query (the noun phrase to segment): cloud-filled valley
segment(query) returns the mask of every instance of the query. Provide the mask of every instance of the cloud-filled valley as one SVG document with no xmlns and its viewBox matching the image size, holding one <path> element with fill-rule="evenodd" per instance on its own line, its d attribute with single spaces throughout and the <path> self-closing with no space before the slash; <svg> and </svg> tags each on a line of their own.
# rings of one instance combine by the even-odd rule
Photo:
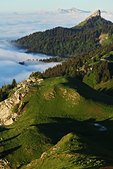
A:
<svg viewBox="0 0 113 169">
<path fill-rule="evenodd" d="M 40 62 L 33 64 L 21 65 L 17 63 L 20 61 L 24 61 L 28 59 L 47 57 L 47 56 L 39 54 L 35 55 L 33 54 L 24 53 L 26 52 L 24 50 L 20 50 L 13 46 L 10 42 L 11 41 L 26 35 L 37 31 L 41 31 L 52 28 L 58 26 L 70 27 L 75 25 L 86 18 L 91 12 L 89 11 L 84 11 L 73 8 L 73 9 L 66 10 L 60 9 L 56 11 L 40 11 L 32 13 L 20 13 L 22 14 L 16 13 L 11 13 L 5 14 L 7 13 L 1 13 L 0 16 L 0 86 L 5 85 L 3 84 L 11 83 L 12 79 L 15 78 L 18 82 L 26 78 L 30 75 L 31 72 L 36 71 L 43 71 L 47 68 L 55 65 L 57 63 L 48 63 L 48 64 Z M 103 11 L 102 16 L 109 20 L 113 21 L 113 15 L 112 13 Z"/>
</svg>

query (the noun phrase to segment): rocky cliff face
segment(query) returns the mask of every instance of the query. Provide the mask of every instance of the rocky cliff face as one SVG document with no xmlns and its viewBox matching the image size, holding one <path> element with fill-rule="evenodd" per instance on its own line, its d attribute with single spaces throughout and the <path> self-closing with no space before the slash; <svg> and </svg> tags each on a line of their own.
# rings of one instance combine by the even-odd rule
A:
<svg viewBox="0 0 113 169">
<path fill-rule="evenodd" d="M 21 107 L 23 99 L 29 91 L 30 86 L 35 84 L 36 82 L 37 84 L 41 83 L 42 79 L 36 79 L 32 77 L 30 77 L 30 78 L 18 84 L 16 88 L 14 90 L 13 88 L 13 93 L 9 98 L 4 101 L 0 102 L 0 125 L 9 125 L 11 124 L 17 119 L 18 113 L 15 113 L 14 108 L 17 104 L 19 109 L 19 107 Z"/>
<path fill-rule="evenodd" d="M 1 160 L 0 158 L 0 169 L 10 169 L 9 164 L 7 160 Z"/>
<path fill-rule="evenodd" d="M 101 17 L 101 12 L 102 11 L 98 10 L 92 14 L 87 18 L 85 19 L 87 20 L 91 19 L 91 18 L 99 16 L 97 17 Z"/>
</svg>

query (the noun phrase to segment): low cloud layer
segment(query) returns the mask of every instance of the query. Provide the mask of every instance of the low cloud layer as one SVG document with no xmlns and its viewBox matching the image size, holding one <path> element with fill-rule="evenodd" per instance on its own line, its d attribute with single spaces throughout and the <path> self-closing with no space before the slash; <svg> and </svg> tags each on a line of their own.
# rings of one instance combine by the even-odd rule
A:
<svg viewBox="0 0 113 169">
<path fill-rule="evenodd" d="M 10 42 L 9 42 L 5 40 L 0 40 L 0 86 L 4 85 L 5 84 L 11 83 L 14 78 L 19 82 L 25 79 L 33 72 L 38 71 L 42 72 L 48 68 L 51 67 L 52 67 L 57 64 L 55 63 L 49 63 L 35 62 L 35 63 L 31 61 L 32 62 L 27 62 L 28 59 L 34 60 L 32 59 L 38 59 L 47 58 L 47 56 L 46 55 L 36 54 L 29 54 L 24 52 L 24 50 L 20 50 L 11 45 Z M 22 65 L 21 65 L 18 63 L 24 61 L 28 64 Z"/>
<path fill-rule="evenodd" d="M 60 9 L 56 11 L 52 11 L 48 12 L 47 11 L 43 11 L 32 13 L 20 13 L 22 14 L 16 13 L 12 13 L 8 14 L 2 13 L 0 15 L 0 86 L 5 85 L 3 84 L 11 83 L 11 82 L 14 77 L 18 82 L 26 78 L 34 71 L 43 71 L 49 67 L 53 67 L 56 63 L 49 63 L 47 64 L 39 62 L 36 64 L 29 64 L 25 66 L 18 64 L 19 61 L 24 61 L 28 59 L 39 58 L 45 58 L 48 56 L 38 54 L 36 55 L 25 53 L 25 51 L 15 48 L 10 42 L 10 40 L 13 40 L 37 31 L 41 31 L 52 28 L 58 26 L 71 27 L 75 25 L 86 18 L 92 12 L 88 11 L 84 11 L 73 8 L 73 9 L 66 10 Z M 108 19 L 113 21 L 113 15 L 112 13 L 103 11 L 101 15 L 107 19 Z"/>
<path fill-rule="evenodd" d="M 0 39 L 15 39 L 15 38 L 23 36 L 33 32 L 42 30 L 49 29 L 53 27 L 60 26 L 70 27 L 75 25 L 86 18 L 86 17 L 92 13 L 93 12 L 88 11 L 84 11 L 76 9 L 77 8 L 71 8 L 73 9 L 68 9 L 66 10 L 60 9 L 56 11 L 38 11 L 34 13 L 11 13 L 7 14 L 1 13 L 0 16 Z M 113 21 L 113 13 L 104 11 L 102 11 L 102 16 L 109 20 Z"/>
</svg>

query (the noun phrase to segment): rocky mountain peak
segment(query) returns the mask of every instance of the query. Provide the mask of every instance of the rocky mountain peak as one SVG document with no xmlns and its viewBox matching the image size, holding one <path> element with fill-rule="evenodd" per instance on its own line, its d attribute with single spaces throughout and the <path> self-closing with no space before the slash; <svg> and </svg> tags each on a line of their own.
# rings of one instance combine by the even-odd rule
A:
<svg viewBox="0 0 113 169">
<path fill-rule="evenodd" d="M 101 12 L 102 11 L 98 10 L 96 11 L 87 18 L 86 20 L 88 20 L 94 17 L 98 17 L 96 16 L 101 17 Z"/>
</svg>

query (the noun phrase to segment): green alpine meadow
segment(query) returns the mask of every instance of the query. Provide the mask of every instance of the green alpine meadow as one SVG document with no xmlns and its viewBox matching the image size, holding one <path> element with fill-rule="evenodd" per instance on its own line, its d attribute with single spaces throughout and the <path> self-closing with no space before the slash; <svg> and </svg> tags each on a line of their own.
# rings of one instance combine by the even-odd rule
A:
<svg viewBox="0 0 113 169">
<path fill-rule="evenodd" d="M 41 53 L 53 56 L 48 59 L 41 59 L 40 62 L 47 63 L 58 62 L 59 64 L 42 72 L 37 71 L 32 73 L 29 78 L 19 83 L 18 84 L 14 78 L 10 85 L 4 85 L 0 90 L 0 168 L 3 169 L 113 169 L 113 23 L 103 18 L 100 10 L 98 10 L 83 21 L 77 25 L 70 28 L 58 27 L 41 32 L 37 32 L 12 41 L 13 44 L 17 47 L 25 50 L 29 53 Z M 24 66 L 24 63 L 19 63 L 23 66 Z"/>
</svg>

